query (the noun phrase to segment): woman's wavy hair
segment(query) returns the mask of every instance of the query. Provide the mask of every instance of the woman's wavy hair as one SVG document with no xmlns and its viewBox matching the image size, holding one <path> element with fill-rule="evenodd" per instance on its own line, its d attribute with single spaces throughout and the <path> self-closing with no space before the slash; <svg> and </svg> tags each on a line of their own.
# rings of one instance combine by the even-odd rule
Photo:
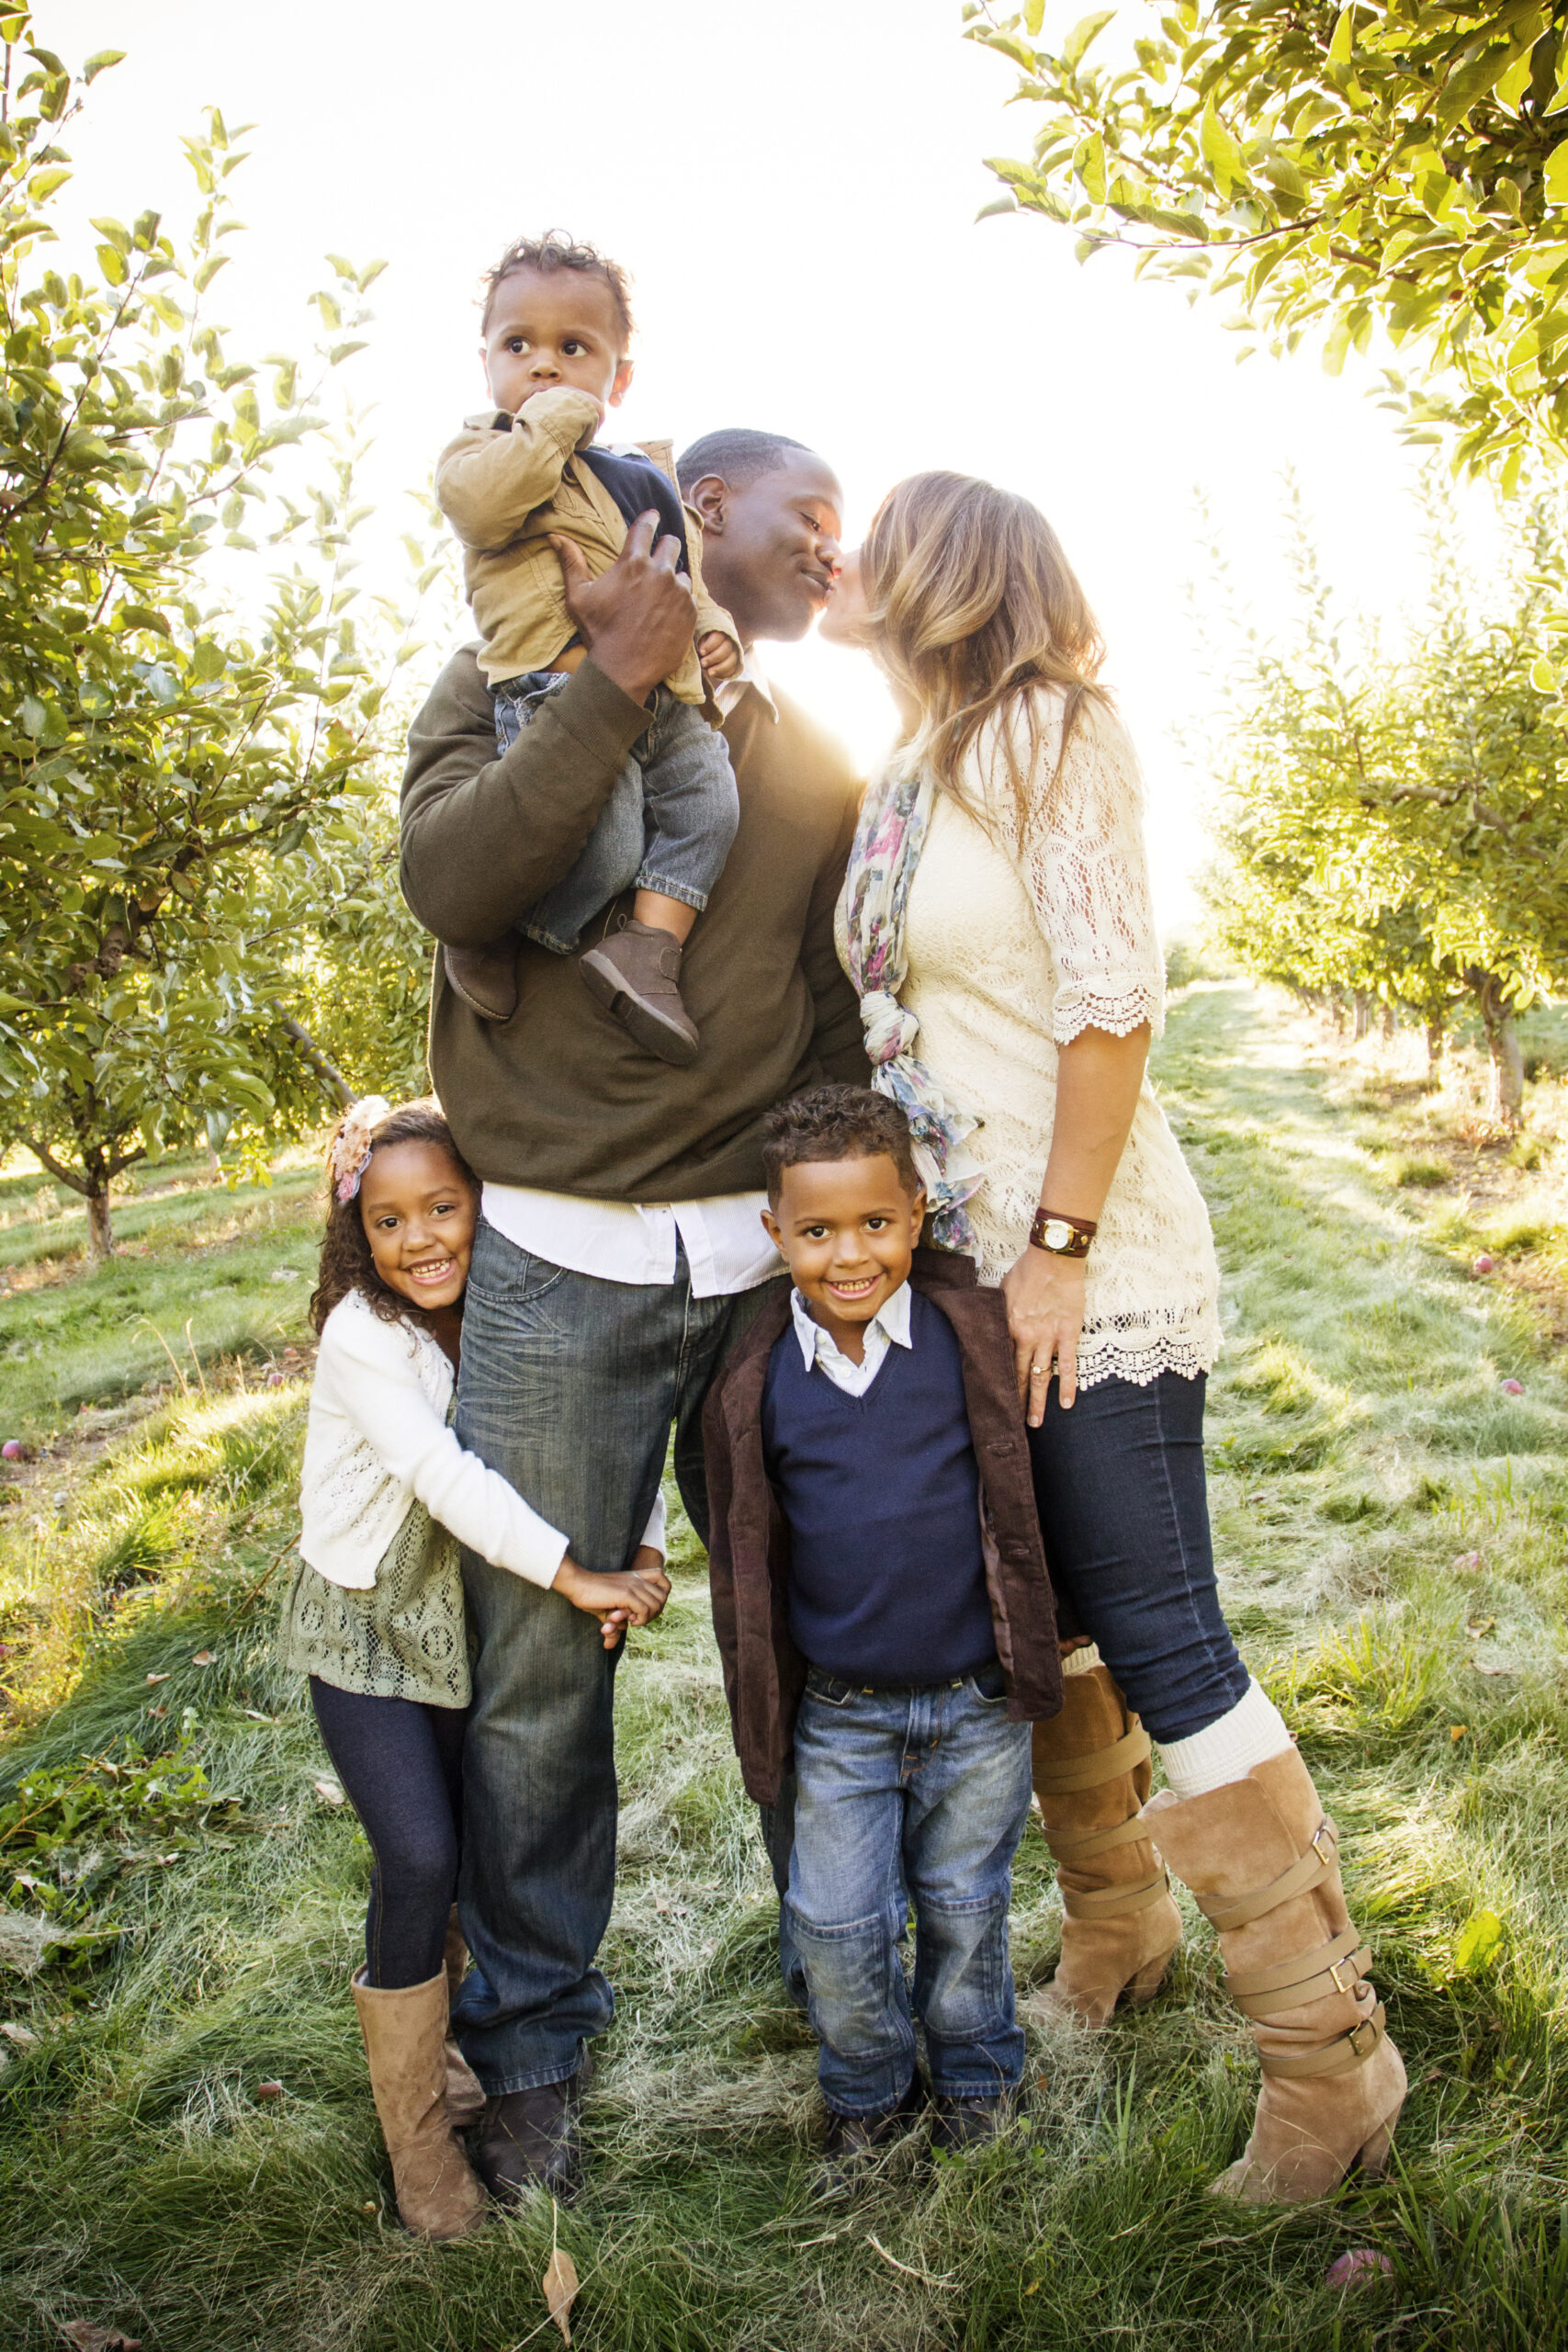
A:
<svg viewBox="0 0 1568 2352">
<path fill-rule="evenodd" d="M 1032 688 L 1055 686 L 1064 692 L 1062 751 L 1086 707 L 1109 705 L 1107 692 L 1096 683 L 1106 650 L 1098 624 L 1054 529 L 1032 502 L 976 478 L 933 470 L 908 478 L 887 494 L 872 523 L 862 550 L 863 583 L 879 658 L 893 682 L 917 707 L 920 719 L 905 739 L 907 756 L 926 765 L 938 785 L 984 824 L 996 816 L 959 782 L 964 758 L 990 720 L 1007 721 L 1015 703 L 1025 725 L 1028 758 L 1020 760 L 1016 729 L 1003 722 L 996 728 L 1022 828 L 1028 818 L 1029 773 L 1040 748 L 1040 718 Z"/>
<path fill-rule="evenodd" d="M 377 1272 L 362 1216 L 363 1173 L 359 1190 L 346 1202 L 338 1199 L 333 1171 L 333 1153 L 340 1129 L 335 1126 L 328 1145 L 326 1220 L 320 1258 L 318 1284 L 310 1300 L 310 1321 L 319 1336 L 331 1311 L 351 1292 L 359 1292 L 377 1317 L 390 1322 L 404 1319 L 427 1326 L 430 1318 L 416 1304 L 391 1289 Z M 465 1185 L 477 1196 L 479 1182 L 457 1148 L 446 1119 L 434 1101 L 415 1101 L 394 1108 L 372 1131 L 371 1152 L 410 1141 L 428 1142 L 447 1153 Z"/>
</svg>

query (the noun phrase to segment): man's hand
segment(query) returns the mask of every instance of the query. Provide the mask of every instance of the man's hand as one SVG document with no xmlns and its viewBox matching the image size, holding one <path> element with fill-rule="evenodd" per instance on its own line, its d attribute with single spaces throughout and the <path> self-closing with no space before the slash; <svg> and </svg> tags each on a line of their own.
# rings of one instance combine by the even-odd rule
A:
<svg viewBox="0 0 1568 2352">
<path fill-rule="evenodd" d="M 1083 1320 L 1085 1295 L 1085 1262 L 1055 1257 L 1029 1244 L 1002 1282 L 1021 1394 L 1031 1428 L 1042 1425 L 1052 1368 L 1059 1373 L 1059 1401 L 1064 1408 L 1070 1408 L 1076 1396 L 1077 1347 Z"/>
<path fill-rule="evenodd" d="M 710 688 L 717 683 L 739 676 L 742 666 L 742 655 L 737 643 L 722 631 L 710 630 L 696 639 L 696 647 L 705 681 Z"/>
<path fill-rule="evenodd" d="M 689 580 L 676 570 L 680 542 L 668 536 L 655 543 L 659 516 L 652 511 L 637 517 L 615 562 L 595 580 L 574 541 L 552 535 L 551 543 L 561 564 L 567 610 L 596 665 L 635 701 L 645 702 L 655 685 L 679 667 L 693 639 L 694 602 Z"/>
</svg>

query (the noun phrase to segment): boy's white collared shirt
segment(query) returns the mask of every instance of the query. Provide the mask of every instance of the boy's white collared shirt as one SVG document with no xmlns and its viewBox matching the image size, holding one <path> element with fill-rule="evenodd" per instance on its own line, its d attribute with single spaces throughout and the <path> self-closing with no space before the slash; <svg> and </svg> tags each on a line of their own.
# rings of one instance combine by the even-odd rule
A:
<svg viewBox="0 0 1568 2352">
<path fill-rule="evenodd" d="M 910 1349 L 911 1292 L 907 1280 L 883 1305 L 864 1328 L 863 1360 L 857 1364 L 843 1353 L 826 1329 L 815 1321 L 799 1290 L 792 1287 L 791 1305 L 795 1329 L 807 1373 L 816 1365 L 843 1392 L 856 1398 L 864 1395 L 877 1376 L 891 1343 Z"/>
</svg>

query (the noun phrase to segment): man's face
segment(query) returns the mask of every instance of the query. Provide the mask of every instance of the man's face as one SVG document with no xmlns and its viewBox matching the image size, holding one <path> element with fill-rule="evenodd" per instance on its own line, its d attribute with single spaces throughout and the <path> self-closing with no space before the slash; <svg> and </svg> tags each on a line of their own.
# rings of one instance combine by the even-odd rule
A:
<svg viewBox="0 0 1568 2352">
<path fill-rule="evenodd" d="M 510 273 L 496 289 L 481 351 L 491 399 L 497 409 L 513 415 L 537 392 L 564 386 L 587 392 L 604 408 L 619 405 L 632 379 L 632 365 L 624 356 L 621 320 L 610 286 L 595 270 L 562 269 L 542 272 L 526 268 Z"/>
<path fill-rule="evenodd" d="M 840 564 L 842 494 L 836 478 L 821 458 L 803 451 L 787 454 L 788 462 L 738 487 L 711 475 L 693 487 L 692 499 L 704 522 L 703 569 L 708 591 L 731 613 L 746 643 L 757 638 L 789 641 L 803 637 L 829 601 Z"/>
</svg>

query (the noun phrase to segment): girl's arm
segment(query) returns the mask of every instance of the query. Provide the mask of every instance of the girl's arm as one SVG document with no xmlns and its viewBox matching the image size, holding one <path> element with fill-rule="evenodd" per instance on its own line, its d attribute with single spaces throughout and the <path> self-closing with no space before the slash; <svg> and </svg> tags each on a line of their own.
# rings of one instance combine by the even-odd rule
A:
<svg viewBox="0 0 1568 2352">
<path fill-rule="evenodd" d="M 337 1376 L 333 1383 L 342 1408 L 394 1477 L 411 1488 L 436 1521 L 483 1559 L 546 1588 L 551 1586 L 568 1551 L 567 1539 L 527 1504 L 508 1481 L 463 1447 L 423 1389 L 407 1326 L 381 1322 L 367 1309 L 350 1321 L 329 1325 Z"/>
</svg>

